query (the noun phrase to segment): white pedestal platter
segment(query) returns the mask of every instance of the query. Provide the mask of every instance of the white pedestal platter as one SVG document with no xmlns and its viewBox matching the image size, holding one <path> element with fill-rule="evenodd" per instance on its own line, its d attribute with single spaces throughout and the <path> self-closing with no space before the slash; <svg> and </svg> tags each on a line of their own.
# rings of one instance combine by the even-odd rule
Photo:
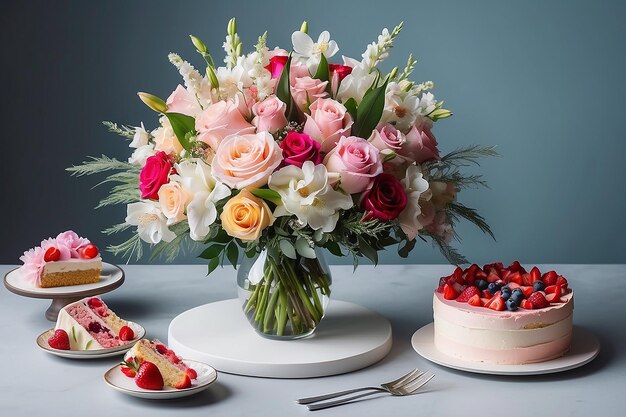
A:
<svg viewBox="0 0 626 417">
<path fill-rule="evenodd" d="M 65 306 L 82 298 L 103 294 L 111 291 L 122 285 L 124 281 L 124 273 L 122 269 L 116 265 L 103 262 L 101 275 L 100 279 L 97 283 L 59 287 L 47 288 L 32 287 L 21 279 L 19 267 L 8 272 L 4 278 L 4 285 L 9 291 L 22 296 L 33 298 L 48 299 L 52 299 L 52 303 L 45 313 L 45 317 L 51 321 L 56 321 L 59 311 Z"/>
<path fill-rule="evenodd" d="M 364 368 L 384 358 L 392 348 L 391 325 L 386 319 L 374 312 L 358 305 L 331 299 L 326 315 L 313 335 L 299 340 L 272 340 L 264 338 L 254 331 L 242 312 L 239 299 L 231 299 L 203 305 L 182 313 L 171 322 L 168 333 L 168 345 L 182 357 L 207 363 L 222 372 L 251 376 L 278 378 L 308 378 L 340 374 Z"/>
</svg>

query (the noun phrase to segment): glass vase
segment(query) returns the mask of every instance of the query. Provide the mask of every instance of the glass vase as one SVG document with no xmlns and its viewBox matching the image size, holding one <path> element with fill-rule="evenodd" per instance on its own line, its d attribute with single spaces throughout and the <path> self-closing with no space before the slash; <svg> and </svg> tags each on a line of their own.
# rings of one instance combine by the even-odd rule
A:
<svg viewBox="0 0 626 417">
<path fill-rule="evenodd" d="M 238 293 L 244 314 L 256 332 L 265 338 L 286 340 L 303 338 L 312 334 L 324 316 L 329 299 L 332 279 L 322 249 L 315 248 L 316 259 L 306 258 L 296 254 L 296 259 L 290 258 L 279 252 L 269 254 L 266 249 L 253 258 L 245 257 L 238 271 Z"/>
</svg>

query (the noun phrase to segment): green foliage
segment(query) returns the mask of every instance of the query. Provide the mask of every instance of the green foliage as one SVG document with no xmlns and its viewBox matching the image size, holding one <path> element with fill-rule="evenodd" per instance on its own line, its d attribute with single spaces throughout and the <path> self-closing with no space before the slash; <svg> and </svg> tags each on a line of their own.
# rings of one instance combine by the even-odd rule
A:
<svg viewBox="0 0 626 417">
<path fill-rule="evenodd" d="M 276 95 L 282 102 L 286 104 L 285 117 L 290 121 L 296 120 L 297 109 L 290 91 L 289 76 L 290 69 L 292 58 L 291 54 L 290 54 L 284 67 L 278 82 L 276 91 Z"/>
<path fill-rule="evenodd" d="M 388 81 L 386 81 L 380 86 L 372 89 L 366 93 L 357 109 L 357 116 L 352 128 L 352 134 L 364 138 L 368 138 L 381 119 L 384 107 L 385 99 L 385 93 Z"/>
<path fill-rule="evenodd" d="M 168 119 L 176 136 L 183 148 L 189 152 L 191 151 L 191 144 L 189 140 L 189 133 L 193 134 L 195 131 L 195 120 L 193 117 L 179 113 L 172 113 L 166 112 L 165 115 Z"/>
<path fill-rule="evenodd" d="M 109 132 L 117 134 L 125 138 L 129 139 L 133 139 L 135 132 L 135 128 L 129 126 L 123 125 L 119 125 L 116 123 L 109 121 L 103 121 L 102 123 L 107 127 Z"/>
</svg>

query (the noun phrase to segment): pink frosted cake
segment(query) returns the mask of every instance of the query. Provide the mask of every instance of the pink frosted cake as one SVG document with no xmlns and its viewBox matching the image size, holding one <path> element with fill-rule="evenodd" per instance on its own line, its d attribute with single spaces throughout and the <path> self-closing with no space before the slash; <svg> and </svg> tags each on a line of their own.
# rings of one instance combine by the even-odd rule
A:
<svg viewBox="0 0 626 417">
<path fill-rule="evenodd" d="M 475 264 L 466 269 L 457 268 L 451 276 L 441 278 L 433 299 L 434 321 L 434 342 L 437 349 L 448 355 L 469 361 L 503 364 L 522 364 L 546 361 L 562 356 L 569 350 L 572 335 L 573 291 L 569 289 L 567 280 L 552 270 L 542 275 L 536 266 L 528 273 L 517 261 L 507 268 L 500 263 L 485 265 L 482 269 Z"/>
<path fill-rule="evenodd" d="M 67 334 L 69 345 L 64 347 L 73 350 L 91 350 L 113 348 L 129 343 L 135 339 L 135 334 L 126 321 L 120 318 L 98 297 L 89 297 L 65 306 L 59 313 L 55 328 L 55 336 L 59 337 L 56 332 L 60 332 L 64 340 L 63 333 Z M 55 339 L 48 343 L 55 348 L 63 348 L 64 344 L 57 344 Z"/>
<path fill-rule="evenodd" d="M 31 286 L 45 288 L 95 283 L 99 281 L 102 267 L 102 262 L 98 248 L 87 239 L 80 237 L 73 231 L 66 231 L 53 238 L 46 239 L 38 246 L 25 252 L 21 259 L 24 264 L 20 269 L 22 280 Z"/>
</svg>

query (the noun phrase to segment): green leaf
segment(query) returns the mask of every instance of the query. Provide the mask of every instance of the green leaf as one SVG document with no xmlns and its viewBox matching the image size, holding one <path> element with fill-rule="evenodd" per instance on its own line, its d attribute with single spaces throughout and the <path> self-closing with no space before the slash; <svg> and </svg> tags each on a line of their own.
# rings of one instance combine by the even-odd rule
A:
<svg viewBox="0 0 626 417">
<path fill-rule="evenodd" d="M 318 79 L 323 82 L 325 81 L 329 82 L 327 85 L 327 89 L 329 89 L 330 85 L 330 78 L 329 65 L 327 60 L 324 54 L 320 54 L 320 62 L 313 78 Z"/>
<path fill-rule="evenodd" d="M 276 95 L 280 100 L 286 104 L 285 116 L 286 116 L 288 120 L 294 120 L 297 110 L 291 94 L 290 88 L 289 75 L 292 58 L 291 53 L 284 67 L 278 82 L 276 91 Z"/>
<path fill-rule="evenodd" d="M 226 255 L 231 264 L 234 268 L 235 269 L 237 269 L 237 263 L 239 255 L 239 252 L 237 244 L 233 241 L 231 241 L 231 242 L 226 248 Z"/>
<path fill-rule="evenodd" d="M 343 103 L 346 108 L 348 112 L 351 116 L 354 123 L 356 123 L 357 117 L 357 104 L 355 99 L 354 98 L 350 98 L 345 102 Z"/>
<path fill-rule="evenodd" d="M 221 254 L 225 247 L 225 245 L 214 244 L 203 251 L 199 256 L 200 258 L 207 259 L 211 259 L 216 258 Z"/>
<path fill-rule="evenodd" d="M 388 81 L 387 79 L 382 86 L 373 89 L 366 93 L 357 110 L 357 116 L 356 121 L 352 127 L 352 134 L 366 139 L 368 138 L 376 126 L 380 121 L 383 112 L 385 100 L 385 93 Z"/>
<path fill-rule="evenodd" d="M 219 259 L 220 258 L 216 257 L 210 260 L 208 264 L 208 270 L 207 275 L 211 274 L 219 265 Z"/>
<path fill-rule="evenodd" d="M 274 190 L 262 188 L 260 189 L 256 189 L 252 191 L 252 194 L 258 197 L 269 201 L 275 204 L 280 204 L 281 200 L 280 194 Z"/>
<path fill-rule="evenodd" d="M 366 257 L 371 260 L 374 265 L 377 265 L 378 261 L 378 254 L 376 250 L 363 238 L 359 236 L 358 240 L 359 242 L 359 249 L 362 254 Z"/>
<path fill-rule="evenodd" d="M 229 243 L 233 240 L 233 237 L 227 234 L 225 230 L 220 228 L 216 236 L 215 236 L 205 243 L 214 243 L 223 244 L 225 245 Z"/>
<path fill-rule="evenodd" d="M 85 350 L 88 350 L 91 345 L 93 341 L 94 340 L 90 340 L 86 343 Z"/>
<path fill-rule="evenodd" d="M 296 259 L 296 252 L 294 247 L 290 240 L 286 239 L 280 239 L 279 244 L 280 248 L 284 255 L 292 259 Z"/>
<path fill-rule="evenodd" d="M 72 326 L 71 329 L 71 334 L 74 341 L 75 342 L 77 342 L 77 340 L 74 326 Z"/>
<path fill-rule="evenodd" d="M 302 257 L 311 259 L 315 259 L 316 255 L 314 250 L 309 244 L 305 238 L 299 237 L 296 241 L 295 246 L 297 253 L 301 255 Z"/>
<path fill-rule="evenodd" d="M 187 134 L 191 132 L 195 132 L 195 120 L 193 117 L 179 113 L 172 113 L 166 112 L 165 115 L 168 119 L 177 138 L 185 150 L 190 151 L 191 147 Z"/>
<path fill-rule="evenodd" d="M 412 239 L 414 240 L 407 240 L 405 245 L 400 248 L 399 247 L 398 254 L 403 258 L 407 258 L 410 252 L 414 247 L 416 243 L 416 239 Z"/>
<path fill-rule="evenodd" d="M 344 256 L 338 243 L 332 241 L 328 241 L 324 246 L 330 253 L 334 255 L 339 257 Z"/>
</svg>

